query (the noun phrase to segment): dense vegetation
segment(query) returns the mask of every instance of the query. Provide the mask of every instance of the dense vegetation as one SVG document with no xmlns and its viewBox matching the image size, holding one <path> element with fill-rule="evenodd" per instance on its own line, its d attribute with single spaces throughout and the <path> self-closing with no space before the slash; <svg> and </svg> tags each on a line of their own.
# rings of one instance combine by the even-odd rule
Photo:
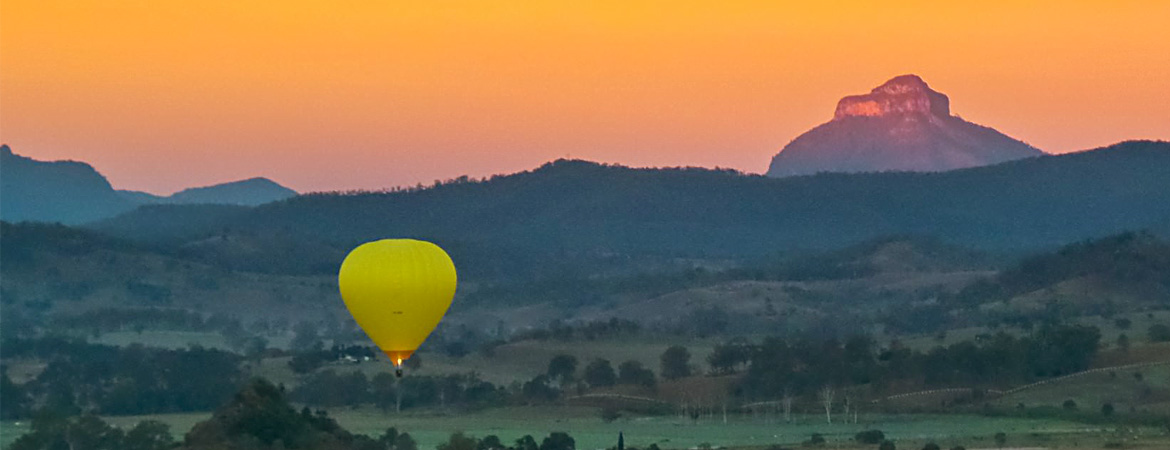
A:
<svg viewBox="0 0 1170 450">
<path fill-rule="evenodd" d="M 959 295 L 966 301 L 982 301 L 1008 298 L 1072 280 L 1087 279 L 1104 287 L 1136 294 L 1142 297 L 1158 299 L 1170 299 L 1170 244 L 1148 233 L 1126 233 L 1118 235 L 1071 244 L 1054 252 L 1032 256 L 1000 274 L 993 280 L 973 285 Z"/>
<path fill-rule="evenodd" d="M 140 346 L 118 347 L 90 344 L 81 341 L 50 337 L 37 339 L 3 339 L 0 350 L 7 359 L 34 359 L 44 361 L 48 364 L 33 380 L 18 386 L 10 380 L 6 371 L 2 374 L 5 392 L 3 410 L 6 417 L 21 417 L 29 415 L 33 406 L 60 414 L 75 414 L 86 411 L 104 414 L 143 414 L 209 410 L 223 403 L 240 384 L 239 356 L 233 353 L 196 347 L 182 350 L 167 350 Z"/>
<path fill-rule="evenodd" d="M 1018 338 L 1004 333 L 922 351 L 914 351 L 899 345 L 879 349 L 869 337 L 856 336 L 843 342 L 832 340 L 822 342 L 796 341 L 769 338 L 758 344 L 734 341 L 716 348 L 709 361 L 714 372 L 729 373 L 746 366 L 746 374 L 739 387 L 746 396 L 757 398 L 778 398 L 784 394 L 811 395 L 824 386 L 859 387 L 870 394 L 888 392 L 892 389 L 923 389 L 945 387 L 1002 388 L 1086 370 L 1098 349 L 1100 332 L 1091 326 L 1045 326 L 1029 336 Z"/>
</svg>

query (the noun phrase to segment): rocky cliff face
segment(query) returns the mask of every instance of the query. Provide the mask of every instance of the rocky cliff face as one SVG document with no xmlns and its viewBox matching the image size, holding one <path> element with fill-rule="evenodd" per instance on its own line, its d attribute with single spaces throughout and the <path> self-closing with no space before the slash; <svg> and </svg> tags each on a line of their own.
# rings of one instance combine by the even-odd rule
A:
<svg viewBox="0 0 1170 450">
<path fill-rule="evenodd" d="M 928 114 L 943 117 L 950 116 L 948 96 L 931 89 L 922 79 L 915 75 L 903 75 L 894 78 L 874 89 L 868 94 L 843 97 L 838 103 L 834 116 L 834 120 L 857 116 L 874 117 L 911 113 Z"/>
<path fill-rule="evenodd" d="M 1042 155 L 1041 151 L 992 129 L 971 123 L 951 115 L 948 97 L 932 89 L 917 75 L 902 75 L 885 82 L 867 94 L 844 97 L 839 101 L 832 120 L 797 137 L 774 158 L 767 174 L 778 177 L 826 172 L 941 171 L 999 163 L 1010 160 Z"/>
</svg>

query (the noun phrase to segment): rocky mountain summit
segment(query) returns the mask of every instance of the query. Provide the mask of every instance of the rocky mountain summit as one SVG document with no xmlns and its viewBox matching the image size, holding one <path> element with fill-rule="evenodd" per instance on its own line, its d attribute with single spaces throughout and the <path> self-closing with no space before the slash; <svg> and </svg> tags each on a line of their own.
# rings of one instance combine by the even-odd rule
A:
<svg viewBox="0 0 1170 450">
<path fill-rule="evenodd" d="M 778 177 L 829 172 L 942 171 L 986 165 L 1045 154 L 1039 150 L 990 128 L 971 123 L 951 114 L 949 97 L 932 89 L 917 75 L 902 75 L 889 80 L 867 94 L 847 96 L 838 102 L 833 119 L 797 137 L 775 156 L 768 171 L 768 175 Z"/>
</svg>

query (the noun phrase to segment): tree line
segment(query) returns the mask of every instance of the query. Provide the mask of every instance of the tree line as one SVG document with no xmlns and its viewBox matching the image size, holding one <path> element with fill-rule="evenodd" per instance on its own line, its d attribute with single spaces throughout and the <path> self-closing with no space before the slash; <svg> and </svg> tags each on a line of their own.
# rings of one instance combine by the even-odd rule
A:
<svg viewBox="0 0 1170 450">
<path fill-rule="evenodd" d="M 921 351 L 908 348 L 896 342 L 880 349 L 873 339 L 866 336 L 854 336 L 842 342 L 834 339 L 820 341 L 767 338 L 757 344 L 737 339 L 718 346 L 707 360 L 713 373 L 745 372 L 737 390 L 746 398 L 771 399 L 792 395 L 812 396 L 825 386 L 863 386 L 872 393 L 886 392 L 897 387 L 931 388 L 940 387 L 1003 387 L 1087 370 L 1098 349 L 1100 331 L 1095 327 L 1079 325 L 1046 325 L 1026 336 L 1019 337 L 1003 333 Z"/>
<path fill-rule="evenodd" d="M 4 367 L 1 371 L 3 413 L 6 419 L 29 416 L 35 404 L 42 409 L 66 415 L 74 415 L 86 411 L 102 414 L 147 414 L 209 410 L 221 404 L 240 386 L 242 376 L 239 369 L 240 357 L 232 353 L 195 346 L 176 350 L 143 347 L 139 345 L 120 347 L 92 344 L 76 339 L 47 337 L 35 339 L 5 339 L 0 342 L 0 351 L 8 358 L 34 358 L 47 362 L 43 370 L 34 378 L 20 385 L 12 381 Z"/>
</svg>

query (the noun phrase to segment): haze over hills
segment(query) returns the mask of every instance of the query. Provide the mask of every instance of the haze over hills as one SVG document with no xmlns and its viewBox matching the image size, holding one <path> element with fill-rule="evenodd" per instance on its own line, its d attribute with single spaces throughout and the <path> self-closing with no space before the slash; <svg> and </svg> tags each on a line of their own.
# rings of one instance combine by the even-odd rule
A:
<svg viewBox="0 0 1170 450">
<path fill-rule="evenodd" d="M 222 235 L 226 229 L 235 236 L 281 240 L 286 245 L 317 243 L 344 250 L 364 241 L 389 237 L 414 237 L 439 243 L 472 270 L 461 272 L 473 278 L 550 273 L 587 262 L 603 265 L 647 265 L 646 259 L 705 258 L 747 258 L 800 249 L 832 249 L 891 234 L 931 235 L 953 243 L 987 249 L 1034 249 L 1164 224 L 1170 214 L 1170 142 L 1135 141 L 1073 154 L 1048 156 L 942 173 L 829 174 L 781 179 L 702 169 L 635 169 L 577 161 L 556 161 L 531 171 L 479 181 L 453 181 L 424 189 L 384 193 L 312 194 L 236 212 L 226 211 L 192 228 L 188 206 L 174 205 L 163 208 L 142 209 L 91 225 L 94 229 L 129 239 L 146 239 L 178 245 Z M 325 268 L 340 261 L 311 261 L 311 254 L 296 263 Z M 252 267 L 272 265 L 258 258 Z"/>
<path fill-rule="evenodd" d="M 822 172 L 941 171 L 993 164 L 1011 160 L 1044 155 L 1041 151 L 990 128 L 971 123 L 950 114 L 949 97 L 932 89 L 917 75 L 903 75 L 891 79 L 867 94 L 844 97 L 839 101 L 833 119 L 797 137 L 774 157 L 767 174 L 774 177 L 812 174 Z"/>
<path fill-rule="evenodd" d="M 169 196 L 161 196 L 135 191 L 115 190 L 107 179 L 87 163 L 74 161 L 40 161 L 13 153 L 9 146 L 4 145 L 0 147 L 3 185 L 0 218 L 9 221 L 33 221 L 78 224 L 108 218 L 146 204 L 219 204 L 252 206 L 296 196 L 296 192 L 265 178 L 255 178 L 203 187 L 186 189 Z"/>
</svg>

